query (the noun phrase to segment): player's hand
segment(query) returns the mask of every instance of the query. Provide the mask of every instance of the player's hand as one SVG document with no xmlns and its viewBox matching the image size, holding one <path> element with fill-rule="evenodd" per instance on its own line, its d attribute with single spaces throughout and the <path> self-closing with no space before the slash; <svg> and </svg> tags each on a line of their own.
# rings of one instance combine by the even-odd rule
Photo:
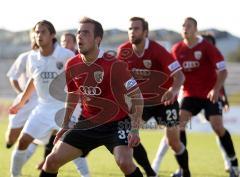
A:
<svg viewBox="0 0 240 177">
<path fill-rule="evenodd" d="M 173 104 L 173 103 L 175 100 L 176 93 L 174 92 L 170 89 L 166 91 L 163 95 L 161 99 L 161 102 L 166 106 L 172 104 Z"/>
<path fill-rule="evenodd" d="M 218 101 L 219 97 L 219 90 L 215 89 L 214 89 L 210 90 L 210 91 L 207 96 L 207 97 L 211 102 L 216 103 Z"/>
<path fill-rule="evenodd" d="M 12 114 L 17 114 L 17 113 L 24 105 L 20 103 L 19 103 L 12 105 L 9 109 L 9 113 Z"/>
<path fill-rule="evenodd" d="M 130 131 L 128 135 L 128 146 L 132 148 L 138 146 L 140 142 L 140 139 L 138 129 L 134 129 L 130 130 Z"/>
<path fill-rule="evenodd" d="M 60 129 L 57 133 L 53 143 L 55 145 L 57 142 L 68 129 Z"/>
</svg>

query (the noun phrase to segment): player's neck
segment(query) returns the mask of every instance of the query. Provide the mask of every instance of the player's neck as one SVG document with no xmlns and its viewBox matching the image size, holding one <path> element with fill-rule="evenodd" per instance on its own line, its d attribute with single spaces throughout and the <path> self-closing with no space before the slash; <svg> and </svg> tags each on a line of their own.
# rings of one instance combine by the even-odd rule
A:
<svg viewBox="0 0 240 177">
<path fill-rule="evenodd" d="M 98 57 L 98 55 L 100 51 L 101 50 L 97 49 L 93 51 L 86 54 L 82 54 L 82 56 L 81 54 L 83 62 L 87 64 L 88 65 L 90 65 L 96 61 Z"/>
<path fill-rule="evenodd" d="M 144 53 L 145 49 L 145 45 L 146 39 L 144 39 L 138 44 L 132 44 L 133 49 L 134 53 L 138 56 L 142 56 Z"/>
<path fill-rule="evenodd" d="M 43 46 L 39 48 L 40 52 L 42 56 L 48 56 L 52 54 L 54 50 L 54 45 L 52 43 L 49 45 Z"/>
<path fill-rule="evenodd" d="M 198 40 L 197 36 L 194 36 L 194 37 L 186 39 L 185 37 L 184 42 L 188 47 L 192 47 L 195 46 L 198 42 Z"/>
</svg>

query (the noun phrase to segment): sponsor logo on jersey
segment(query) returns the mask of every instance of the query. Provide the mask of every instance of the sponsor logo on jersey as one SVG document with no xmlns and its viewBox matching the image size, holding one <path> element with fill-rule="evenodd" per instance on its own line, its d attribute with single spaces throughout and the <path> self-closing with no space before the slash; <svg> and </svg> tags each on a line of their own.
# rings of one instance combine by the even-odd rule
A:
<svg viewBox="0 0 240 177">
<path fill-rule="evenodd" d="M 200 60 L 202 56 L 202 52 L 200 51 L 195 51 L 194 54 L 195 59 Z"/>
<path fill-rule="evenodd" d="M 190 71 L 195 68 L 198 68 L 200 65 L 199 61 L 185 61 L 184 63 L 183 61 L 182 67 L 183 67 L 185 71 Z"/>
<path fill-rule="evenodd" d="M 56 62 L 56 65 L 57 69 L 61 70 L 62 69 L 64 65 L 63 62 Z"/>
<path fill-rule="evenodd" d="M 168 68 L 171 72 L 172 72 L 177 69 L 180 68 L 180 65 L 178 61 L 175 61 L 169 65 Z"/>
<path fill-rule="evenodd" d="M 46 79 L 55 79 L 53 78 L 57 77 L 58 74 L 55 72 L 41 72 L 40 77 L 45 80 Z"/>
<path fill-rule="evenodd" d="M 152 66 L 152 61 L 147 59 L 144 59 L 143 62 L 144 66 L 148 69 L 150 69 Z"/>
<path fill-rule="evenodd" d="M 151 73 L 152 72 L 146 69 L 142 69 L 132 68 L 131 72 L 132 70 L 132 75 L 135 77 L 133 78 L 142 79 L 142 77 L 145 77 L 150 76 Z"/>
<path fill-rule="evenodd" d="M 126 89 L 126 90 L 130 90 L 132 88 L 137 85 L 137 83 L 133 77 L 132 78 L 125 82 L 124 85 Z"/>
<path fill-rule="evenodd" d="M 95 81 L 98 83 L 101 83 L 103 79 L 104 75 L 104 72 L 100 71 L 95 71 L 94 74 Z"/>
<path fill-rule="evenodd" d="M 80 86 L 79 89 L 82 94 L 85 95 L 91 96 L 96 95 L 100 95 L 102 92 L 101 88 L 93 86 Z"/>
</svg>

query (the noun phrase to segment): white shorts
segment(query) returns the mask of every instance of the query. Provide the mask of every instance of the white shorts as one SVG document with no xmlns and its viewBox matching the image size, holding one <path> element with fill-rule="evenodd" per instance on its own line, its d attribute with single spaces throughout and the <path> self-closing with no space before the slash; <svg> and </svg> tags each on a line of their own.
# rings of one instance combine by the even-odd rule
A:
<svg viewBox="0 0 240 177">
<path fill-rule="evenodd" d="M 37 96 L 35 95 L 33 95 L 25 105 L 19 110 L 17 114 L 10 114 L 9 117 L 9 123 L 8 128 L 10 129 L 19 128 L 23 127 L 29 116 L 31 112 L 36 106 L 38 102 L 37 100 Z M 16 98 L 13 103 L 15 103 L 19 102 L 20 99 L 22 94 L 19 94 Z"/>
<path fill-rule="evenodd" d="M 57 131 L 61 128 L 56 124 L 55 119 L 56 114 L 58 111 L 63 106 L 51 104 L 38 104 L 37 106 L 32 112 L 29 117 L 29 118 L 23 128 L 22 133 L 24 133 L 28 134 L 33 137 L 33 138 L 38 140 L 42 144 L 47 144 L 51 135 L 54 130 L 58 130 Z"/>
<path fill-rule="evenodd" d="M 58 105 L 50 104 L 38 104 L 36 108 L 33 110 L 28 119 L 22 131 L 22 133 L 24 133 L 28 134 L 34 138 L 38 145 L 39 144 L 47 144 L 51 135 L 54 130 L 59 130 L 62 123 L 63 118 L 64 114 L 63 103 L 62 105 L 56 104 Z M 71 119 L 72 122 L 75 122 L 78 117 L 80 116 L 81 110 L 80 106 L 78 104 L 78 108 L 76 108 L 73 115 Z"/>
</svg>

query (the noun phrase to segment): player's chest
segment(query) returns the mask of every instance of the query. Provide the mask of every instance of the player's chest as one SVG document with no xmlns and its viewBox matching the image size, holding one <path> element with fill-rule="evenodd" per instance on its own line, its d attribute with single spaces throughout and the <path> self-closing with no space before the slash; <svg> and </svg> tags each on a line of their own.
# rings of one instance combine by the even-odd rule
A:
<svg viewBox="0 0 240 177">
<path fill-rule="evenodd" d="M 97 70 L 96 70 L 89 72 L 80 73 L 74 77 L 75 86 L 76 85 L 77 85 L 79 92 L 80 90 L 81 95 L 88 96 L 99 96 L 105 93 L 109 90 L 110 90 L 110 75 L 109 71 L 105 71 L 101 69 Z"/>
<path fill-rule="evenodd" d="M 33 74 L 37 79 L 43 83 L 48 83 L 58 76 L 58 75 L 63 74 L 64 65 L 64 61 L 58 60 L 43 60 L 45 61 L 41 61 L 35 64 Z"/>
</svg>

